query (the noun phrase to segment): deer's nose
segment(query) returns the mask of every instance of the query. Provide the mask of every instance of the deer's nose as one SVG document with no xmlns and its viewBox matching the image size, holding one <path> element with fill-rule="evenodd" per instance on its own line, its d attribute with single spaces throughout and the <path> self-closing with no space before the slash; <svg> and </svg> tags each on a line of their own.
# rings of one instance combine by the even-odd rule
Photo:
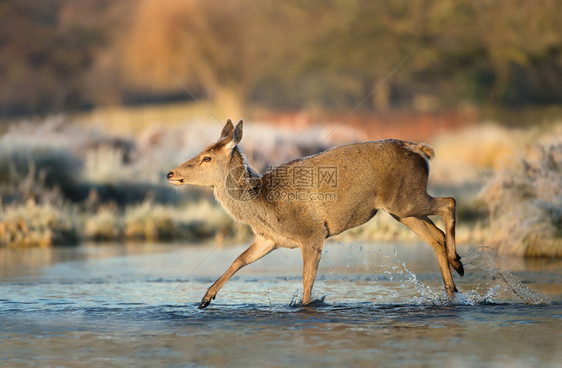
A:
<svg viewBox="0 0 562 368">
<path fill-rule="evenodd" d="M 167 179 L 169 179 L 174 175 L 173 171 L 170 171 L 167 175 Z"/>
</svg>

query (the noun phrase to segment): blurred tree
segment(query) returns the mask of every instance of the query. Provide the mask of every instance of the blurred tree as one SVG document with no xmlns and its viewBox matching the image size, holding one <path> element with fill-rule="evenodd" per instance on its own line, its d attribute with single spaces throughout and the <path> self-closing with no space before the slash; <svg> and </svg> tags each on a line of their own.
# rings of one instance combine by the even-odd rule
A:
<svg viewBox="0 0 562 368">
<path fill-rule="evenodd" d="M 104 42 L 111 30 L 103 27 L 103 17 L 97 19 L 96 14 L 103 13 L 107 6 L 106 2 L 94 0 L 83 0 L 75 2 L 62 0 L 28 1 L 22 0 L 0 1 L 0 79 L 0 114 L 13 114 L 35 112 L 57 111 L 67 108 L 79 108 L 87 106 L 90 102 L 87 97 L 89 87 L 86 82 L 85 75 L 94 62 L 98 50 L 108 45 Z"/>
<path fill-rule="evenodd" d="M 45 0 L 40 2 L 0 0 L 0 114 L 21 113 L 83 107 L 92 104 L 115 104 L 188 97 L 179 84 L 154 60 L 153 55 L 198 96 L 212 99 L 233 115 L 249 103 L 277 108 L 350 108 L 371 90 L 407 55 L 413 52 L 411 59 L 374 94 L 371 107 L 380 110 L 402 105 L 428 106 L 432 105 L 453 106 L 463 100 L 485 103 L 518 105 L 562 102 L 562 23 L 558 19 L 562 11 L 562 2 L 555 0 L 488 0 L 476 2 L 469 0 L 311 0 L 290 0 L 283 2 L 240 0 L 181 0 L 124 0 L 117 2 L 106 0 Z"/>
</svg>

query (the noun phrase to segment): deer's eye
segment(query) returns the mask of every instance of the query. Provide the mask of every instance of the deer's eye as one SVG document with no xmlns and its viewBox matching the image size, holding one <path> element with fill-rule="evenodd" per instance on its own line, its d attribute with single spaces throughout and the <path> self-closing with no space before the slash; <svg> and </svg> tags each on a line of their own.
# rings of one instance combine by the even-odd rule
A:
<svg viewBox="0 0 562 368">
<path fill-rule="evenodd" d="M 207 156 L 205 156 L 202 161 L 205 162 L 207 162 L 211 161 L 211 157 Z"/>
</svg>

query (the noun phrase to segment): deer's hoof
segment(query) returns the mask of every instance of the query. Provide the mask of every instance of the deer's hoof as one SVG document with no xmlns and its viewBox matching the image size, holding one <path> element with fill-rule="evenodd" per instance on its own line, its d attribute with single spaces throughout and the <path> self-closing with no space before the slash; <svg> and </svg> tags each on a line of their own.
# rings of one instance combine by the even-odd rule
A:
<svg viewBox="0 0 562 368">
<path fill-rule="evenodd" d="M 209 296 L 205 295 L 205 296 L 200 303 L 198 307 L 198 309 L 203 309 L 207 307 L 211 302 L 211 301 L 215 299 L 216 296 Z"/>
<path fill-rule="evenodd" d="M 446 290 L 447 298 L 450 302 L 454 302 L 455 298 L 455 293 L 458 292 L 458 291 L 454 285 L 452 288 L 446 287 Z"/>
<path fill-rule="evenodd" d="M 210 303 L 210 300 L 202 300 L 198 307 L 198 309 L 203 309 L 207 307 Z"/>
<path fill-rule="evenodd" d="M 458 259 L 454 259 L 456 260 L 450 261 L 450 263 L 451 265 L 460 276 L 463 276 L 464 274 L 464 268 L 462 262 Z"/>
</svg>

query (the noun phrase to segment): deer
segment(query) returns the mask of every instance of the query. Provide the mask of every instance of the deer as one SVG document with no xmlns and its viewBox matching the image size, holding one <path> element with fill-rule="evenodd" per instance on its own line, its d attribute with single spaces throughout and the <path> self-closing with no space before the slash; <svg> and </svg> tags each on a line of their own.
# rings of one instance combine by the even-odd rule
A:
<svg viewBox="0 0 562 368">
<path fill-rule="evenodd" d="M 427 192 L 430 159 L 434 157 L 434 148 L 424 143 L 415 143 L 393 139 L 355 143 L 338 146 L 314 155 L 302 157 L 270 169 L 260 175 L 250 166 L 240 144 L 243 133 L 243 120 L 239 121 L 235 127 L 229 118 L 224 126 L 219 139 L 194 157 L 167 173 L 168 182 L 176 186 L 188 185 L 210 187 L 216 199 L 235 220 L 250 225 L 255 237 L 252 243 L 208 289 L 198 306 L 201 310 L 208 306 L 226 282 L 240 269 L 255 262 L 279 247 L 300 249 L 303 261 L 303 307 L 309 304 L 325 240 L 367 222 L 380 210 L 386 211 L 395 219 L 406 226 L 432 247 L 437 257 L 447 297 L 452 301 L 458 291 L 453 280 L 450 266 L 460 275 L 464 276 L 464 268 L 455 246 L 455 199 L 451 197 L 432 197 Z M 445 232 L 438 228 L 429 217 L 433 215 L 443 218 Z"/>
</svg>

